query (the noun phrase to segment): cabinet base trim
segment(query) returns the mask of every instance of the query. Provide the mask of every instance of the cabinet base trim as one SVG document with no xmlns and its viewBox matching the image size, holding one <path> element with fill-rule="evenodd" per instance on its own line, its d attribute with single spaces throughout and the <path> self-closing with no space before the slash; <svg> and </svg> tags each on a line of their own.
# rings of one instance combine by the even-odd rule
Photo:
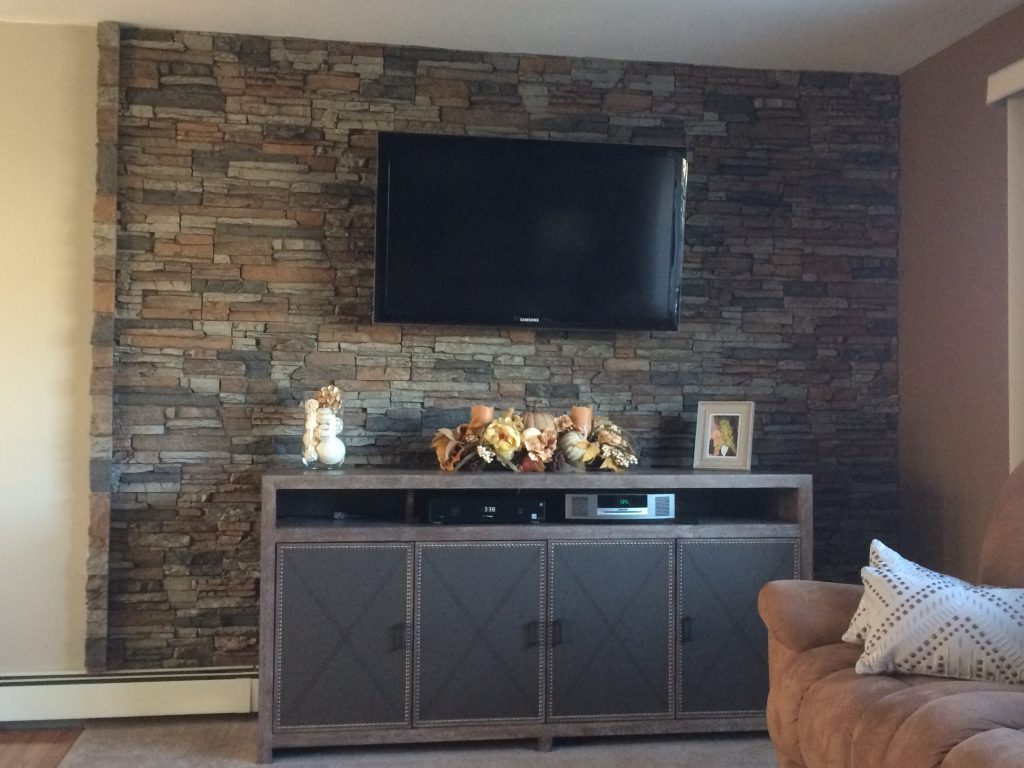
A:
<svg viewBox="0 0 1024 768">
<path fill-rule="evenodd" d="M 355 730 L 324 730 L 315 732 L 289 733 L 275 732 L 272 737 L 272 749 L 318 746 L 349 746 L 375 744 L 424 743 L 446 741 L 501 740 L 601 736 L 652 735 L 720 732 L 763 732 L 767 728 L 764 716 L 707 719 L 651 720 L 624 722 L 587 722 L 531 724 L 517 723 L 506 726 L 492 726 Z"/>
</svg>

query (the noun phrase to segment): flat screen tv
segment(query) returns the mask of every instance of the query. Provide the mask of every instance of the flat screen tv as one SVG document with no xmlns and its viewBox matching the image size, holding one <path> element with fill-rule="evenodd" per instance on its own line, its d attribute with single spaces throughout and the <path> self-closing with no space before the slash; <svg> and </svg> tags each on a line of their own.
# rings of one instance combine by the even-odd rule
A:
<svg viewBox="0 0 1024 768">
<path fill-rule="evenodd" d="M 678 325 L 686 171 L 685 149 L 668 147 L 381 132 L 379 136 L 374 313 L 374 322 L 536 327 L 560 329 L 675 330 Z"/>
</svg>

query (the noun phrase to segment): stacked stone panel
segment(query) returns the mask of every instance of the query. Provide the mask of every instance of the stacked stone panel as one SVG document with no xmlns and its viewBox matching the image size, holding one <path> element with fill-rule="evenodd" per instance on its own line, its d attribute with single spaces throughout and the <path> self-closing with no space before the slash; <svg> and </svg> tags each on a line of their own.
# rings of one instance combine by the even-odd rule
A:
<svg viewBox="0 0 1024 768">
<path fill-rule="evenodd" d="M 870 537 L 894 532 L 896 511 L 897 79 L 879 75 L 743 70 L 655 63 L 486 53 L 157 30 L 122 29 L 117 159 L 119 223 L 115 322 L 108 665 L 113 668 L 256 663 L 259 481 L 264 470 L 298 466 L 302 394 L 333 381 L 344 391 L 348 464 L 432 466 L 432 431 L 463 422 L 472 403 L 559 410 L 584 402 L 632 431 L 647 466 L 690 466 L 698 400 L 755 400 L 754 464 L 759 469 L 814 473 L 817 575 L 845 580 L 856 575 Z M 677 332 L 605 333 L 372 324 L 376 134 L 388 130 L 686 146 L 690 160 L 682 319 Z"/>
<path fill-rule="evenodd" d="M 86 636 L 85 663 L 88 671 L 99 671 L 106 667 L 109 593 L 109 540 L 112 462 L 112 434 L 115 291 L 115 268 L 117 253 L 117 219 L 118 139 L 120 36 L 119 24 L 101 22 L 97 29 L 98 60 L 97 79 L 97 155 L 96 196 L 94 208 L 93 323 L 91 334 L 92 362 L 90 377 L 90 468 L 88 546 L 86 568 Z"/>
</svg>

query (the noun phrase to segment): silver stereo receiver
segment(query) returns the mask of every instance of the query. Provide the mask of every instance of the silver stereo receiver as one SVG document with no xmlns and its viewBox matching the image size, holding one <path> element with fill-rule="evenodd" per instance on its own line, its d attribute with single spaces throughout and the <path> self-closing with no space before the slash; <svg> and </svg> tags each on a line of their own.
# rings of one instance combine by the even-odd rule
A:
<svg viewBox="0 0 1024 768">
<path fill-rule="evenodd" d="M 675 517 L 674 494 L 670 493 L 596 493 L 592 494 L 565 494 L 565 520 L 671 520 Z"/>
</svg>

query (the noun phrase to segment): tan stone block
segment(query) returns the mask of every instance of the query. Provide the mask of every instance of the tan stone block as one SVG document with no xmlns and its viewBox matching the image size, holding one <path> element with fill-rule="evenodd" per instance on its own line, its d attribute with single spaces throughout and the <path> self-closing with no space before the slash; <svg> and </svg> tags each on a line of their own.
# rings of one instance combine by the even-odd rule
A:
<svg viewBox="0 0 1024 768">
<path fill-rule="evenodd" d="M 173 62 L 204 64 L 212 64 L 213 56 L 211 51 L 197 51 L 171 50 L 164 48 L 153 48 L 136 46 L 124 54 L 123 59 L 134 61 Z"/>
<path fill-rule="evenodd" d="M 650 371 L 650 361 L 645 359 L 627 358 L 612 358 L 605 361 L 603 366 L 604 370 L 612 372 L 619 371 Z"/>
<path fill-rule="evenodd" d="M 156 88 L 159 84 L 159 70 L 157 62 L 148 60 L 141 60 L 126 56 L 120 67 L 122 83 L 126 84 L 130 83 L 132 87 L 145 87 Z"/>
<path fill-rule="evenodd" d="M 90 379 L 90 395 L 102 396 L 108 398 L 112 395 L 113 387 L 113 371 L 112 367 L 93 369 Z"/>
<path fill-rule="evenodd" d="M 363 398 L 364 393 L 381 392 L 387 392 L 390 387 L 390 383 L 386 381 L 363 380 L 336 378 L 331 383 L 339 387 L 346 398 L 359 399 Z"/>
<path fill-rule="evenodd" d="M 102 87 L 117 87 L 119 80 L 120 64 L 118 52 L 116 48 L 101 47 L 99 50 L 97 70 L 97 84 Z"/>
<path fill-rule="evenodd" d="M 132 281 L 135 290 L 177 291 L 184 292 L 191 292 L 191 277 L 187 274 L 166 270 L 139 270 L 132 273 Z"/>
<path fill-rule="evenodd" d="M 352 344 L 361 344 L 373 342 L 384 344 L 400 344 L 402 340 L 402 333 L 401 326 L 393 325 L 374 325 L 347 327 L 340 327 L 335 324 L 321 326 L 318 336 L 320 342 L 336 342 Z"/>
<path fill-rule="evenodd" d="M 545 56 L 521 56 L 519 60 L 519 73 L 527 75 L 558 74 L 569 75 L 572 71 L 572 60 L 568 58 Z"/>
<path fill-rule="evenodd" d="M 333 283 L 335 275 L 335 270 L 326 268 L 299 267 L 287 265 L 248 265 L 242 268 L 242 277 L 246 280 L 255 280 L 273 283 L 301 283 L 306 284 Z"/>
<path fill-rule="evenodd" d="M 156 375 L 150 374 L 141 376 L 138 371 L 134 371 L 126 368 L 116 369 L 114 376 L 115 386 L 130 386 L 138 388 L 165 389 L 173 389 L 179 385 L 179 377 L 174 374 Z"/>
<path fill-rule="evenodd" d="M 536 330 L 528 329 L 511 328 L 502 333 L 509 338 L 512 344 L 523 345 L 532 345 L 536 343 Z"/>
<path fill-rule="evenodd" d="M 212 249 L 214 241 L 214 237 L 210 234 L 190 233 L 179 233 L 175 239 L 183 245 L 192 246 L 208 246 Z"/>
<path fill-rule="evenodd" d="M 385 366 L 357 366 L 356 375 L 357 380 L 388 380 L 387 369 Z"/>
<path fill-rule="evenodd" d="M 231 307 L 231 302 L 225 301 L 210 300 L 204 297 L 202 305 L 201 316 L 203 320 L 229 320 Z"/>
<path fill-rule="evenodd" d="M 192 139 L 214 141 L 218 141 L 223 137 L 223 133 L 221 126 L 215 123 L 207 123 L 191 121 L 178 121 L 176 127 L 176 135 L 178 139 Z"/>
<path fill-rule="evenodd" d="M 89 546 L 90 551 L 100 551 L 105 552 L 108 546 L 109 536 L 110 510 L 110 494 L 103 492 L 91 492 L 89 496 L 89 524 L 88 528 Z"/>
<path fill-rule="evenodd" d="M 307 76 L 306 85 L 307 89 L 352 93 L 358 92 L 360 85 L 360 77 L 356 75 L 336 73 L 315 73 Z"/>
<path fill-rule="evenodd" d="M 143 297 L 143 303 L 141 314 L 142 318 L 159 319 L 174 319 L 179 318 L 200 319 L 202 308 L 202 298 L 197 295 L 172 295 L 148 294 Z"/>
<path fill-rule="evenodd" d="M 100 143 L 113 144 L 117 142 L 118 120 L 118 115 L 117 110 L 102 108 L 97 110 L 96 122 L 97 132 L 97 141 Z"/>
<path fill-rule="evenodd" d="M 349 352 L 312 352 L 305 356 L 304 362 L 308 367 L 323 368 L 327 369 L 344 366 L 353 366 L 356 362 L 354 354 Z"/>
<path fill-rule="evenodd" d="M 438 106 L 468 106 L 469 100 L 469 87 L 467 81 L 463 80 L 420 78 L 416 80 L 415 93 L 417 98 L 426 97 L 430 104 Z"/>
<path fill-rule="evenodd" d="M 222 436 L 183 434 L 166 434 L 162 435 L 135 435 L 132 439 L 132 445 L 136 450 L 145 451 L 205 453 L 229 451 L 230 447 L 230 439 Z"/>
<path fill-rule="evenodd" d="M 627 113 L 650 112 L 652 105 L 652 94 L 648 92 L 617 91 L 608 91 L 604 94 L 603 107 L 605 111 L 613 113 Z"/>
<path fill-rule="evenodd" d="M 117 207 L 116 198 L 114 195 L 98 194 L 94 200 L 93 213 L 93 221 L 103 223 L 116 223 Z"/>
<path fill-rule="evenodd" d="M 141 330 L 122 334 L 120 341 L 123 345 L 132 346 L 145 349 L 150 348 L 174 350 L 182 350 L 186 348 L 231 349 L 231 338 L 218 337 L 208 338 L 203 334 L 188 330 L 166 329 L 161 331 L 153 331 Z"/>
<path fill-rule="evenodd" d="M 153 255 L 158 259 L 162 259 L 181 260 L 185 258 L 185 252 L 183 248 L 179 243 L 162 240 L 158 240 L 154 243 L 153 250 Z M 207 250 L 208 254 L 208 258 L 202 260 L 212 260 L 213 254 L 212 244 Z M 190 252 L 195 250 L 194 247 L 188 247 Z M 203 249 L 199 249 L 201 254 Z"/>
<path fill-rule="evenodd" d="M 267 297 L 257 302 L 237 302 L 229 305 L 228 319 L 234 322 L 260 322 L 279 321 L 283 322 L 289 320 L 288 303 L 287 298 Z M 204 313 L 204 320 L 212 318 L 207 318 Z"/>
<path fill-rule="evenodd" d="M 525 397 L 526 387 L 526 383 L 514 382 L 498 382 L 498 393 L 505 398 L 521 398 Z"/>
<path fill-rule="evenodd" d="M 267 154 L 278 155 L 290 155 L 300 157 L 306 157 L 314 155 L 316 151 L 316 144 L 313 142 L 301 142 L 297 141 L 293 142 L 277 141 L 268 140 L 263 142 L 262 147 L 262 151 Z"/>
<path fill-rule="evenodd" d="M 465 109 L 453 107 L 446 107 L 441 109 L 441 121 L 447 123 L 461 124 L 467 126 L 506 127 L 524 130 L 528 127 L 529 115 L 523 111 L 510 109 L 483 108 L 481 107 Z"/>
<path fill-rule="evenodd" d="M 110 435 L 112 432 L 113 410 L 113 404 L 112 399 L 104 396 L 91 397 L 90 422 L 90 434 L 95 436 L 98 435 Z"/>
<path fill-rule="evenodd" d="M 115 309 L 116 291 L 116 285 L 112 282 L 102 281 L 104 282 L 94 282 L 93 287 L 93 312 L 99 314 L 108 315 L 112 315 Z"/>
<path fill-rule="evenodd" d="M 325 221 L 325 212 L 321 210 L 295 209 L 287 211 L 286 216 L 290 219 L 294 220 L 299 226 L 322 226 Z"/>
<path fill-rule="evenodd" d="M 338 161 L 336 157 L 323 155 L 325 156 L 312 156 L 305 159 L 305 161 L 311 171 L 326 173 L 334 172 L 337 167 Z"/>
</svg>

